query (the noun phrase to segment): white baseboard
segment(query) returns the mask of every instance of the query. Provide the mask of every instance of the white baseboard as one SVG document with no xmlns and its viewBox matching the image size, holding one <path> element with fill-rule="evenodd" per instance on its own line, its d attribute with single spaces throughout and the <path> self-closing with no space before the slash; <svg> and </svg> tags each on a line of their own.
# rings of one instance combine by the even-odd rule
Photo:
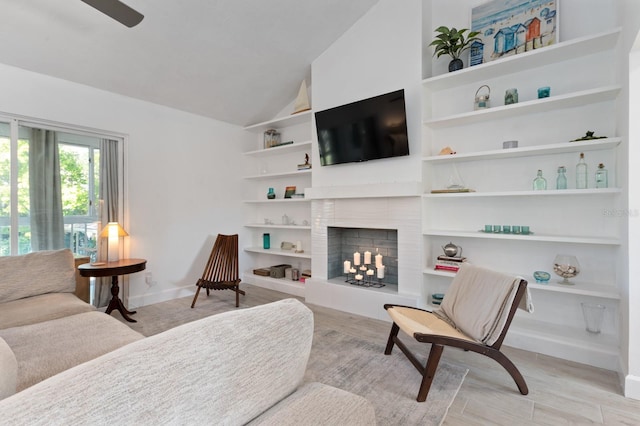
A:
<svg viewBox="0 0 640 426">
<path fill-rule="evenodd" d="M 625 376 L 624 393 L 625 397 L 640 400 L 640 376 L 630 375 Z"/>
<path fill-rule="evenodd" d="M 593 366 L 617 372 L 620 364 L 619 354 L 615 351 L 607 351 L 597 347 L 590 347 L 559 338 L 556 336 L 530 333 L 528 330 L 523 330 L 512 324 L 503 343 L 508 346 L 575 362 Z"/>
<path fill-rule="evenodd" d="M 188 296 L 192 296 L 195 294 L 196 286 L 190 285 L 186 287 L 164 290 L 157 292 L 151 292 L 141 295 L 129 296 L 127 300 L 127 307 L 130 309 L 134 309 L 139 307 L 171 300 Z"/>
</svg>

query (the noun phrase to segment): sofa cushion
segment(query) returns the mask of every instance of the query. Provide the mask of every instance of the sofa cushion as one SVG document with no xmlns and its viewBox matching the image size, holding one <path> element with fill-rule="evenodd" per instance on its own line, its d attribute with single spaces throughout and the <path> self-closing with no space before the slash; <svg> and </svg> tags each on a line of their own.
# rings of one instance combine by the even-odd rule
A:
<svg viewBox="0 0 640 426">
<path fill-rule="evenodd" d="M 2 329 L 32 324 L 64 317 L 81 313 L 95 311 L 95 307 L 83 301 L 71 293 L 50 293 L 47 294 L 20 299 L 4 303 L 0 305 L 0 330 Z"/>
<path fill-rule="evenodd" d="M 362 397 L 340 389 L 320 383 L 307 383 L 289 397 L 283 400 L 248 424 L 252 426 L 261 425 L 296 426 L 303 425 L 338 425 L 361 426 L 371 426 L 376 424 L 375 410 L 370 402 Z"/>
<path fill-rule="evenodd" d="M 115 318 L 100 312 L 94 311 L 29 325 L 0 330 L 0 335 L 11 348 L 18 362 L 18 375 L 17 390 L 20 391 L 51 376 L 137 340 L 143 339 L 143 335 L 133 330 Z"/>
<path fill-rule="evenodd" d="M 75 291 L 75 275 L 73 255 L 71 251 L 67 249 L 60 250 L 40 251 L 18 256 L 0 256 L 0 303 L 43 294 L 57 292 L 67 292 L 71 293 Z"/>
<path fill-rule="evenodd" d="M 313 316 L 311 311 L 296 299 L 286 299 L 262 306 L 232 311 L 188 323 L 130 344 L 49 378 L 0 402 L 0 419 L 11 419 L 10 425 L 63 425 L 80 424 L 103 425 L 120 424 L 135 425 L 182 424 L 245 424 L 293 392 L 301 383 L 309 356 L 313 334 Z"/>
<path fill-rule="evenodd" d="M 0 400 L 12 395 L 16 392 L 18 367 L 15 355 L 7 343 L 0 337 Z"/>
</svg>

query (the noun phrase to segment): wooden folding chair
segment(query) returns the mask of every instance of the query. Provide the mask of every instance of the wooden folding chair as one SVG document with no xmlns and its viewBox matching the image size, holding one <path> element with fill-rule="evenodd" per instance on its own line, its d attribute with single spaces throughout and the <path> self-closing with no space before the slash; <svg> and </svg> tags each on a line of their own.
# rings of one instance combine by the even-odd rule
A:
<svg viewBox="0 0 640 426">
<path fill-rule="evenodd" d="M 509 373 L 515 382 L 521 394 L 528 395 L 528 387 L 523 377 L 517 368 L 500 350 L 502 344 L 516 311 L 521 303 L 523 297 L 527 296 L 526 310 L 532 311 L 533 307 L 529 302 L 526 288 L 528 283 L 524 280 L 517 280 L 514 276 L 512 289 L 506 289 L 505 292 L 514 291 L 516 296 L 509 292 L 509 297 L 513 297 L 511 304 L 504 306 L 508 311 L 502 309 L 498 323 L 503 324 L 500 332 L 493 335 L 490 344 L 484 343 L 460 330 L 456 325 L 456 318 L 448 317 L 449 321 L 442 319 L 442 315 L 437 315 L 432 312 L 412 307 L 388 304 L 383 305 L 393 322 L 385 350 L 385 355 L 391 355 L 394 344 L 398 346 L 423 377 L 417 397 L 418 403 L 426 400 L 442 354 L 444 347 L 449 346 L 479 353 L 495 360 Z M 450 305 L 453 309 L 448 312 L 459 312 L 466 309 L 465 304 L 484 304 L 478 298 L 483 292 L 473 287 L 478 284 L 472 280 L 460 279 L 456 278 L 449 289 L 451 290 L 455 284 L 459 293 L 464 295 L 457 307 L 454 303 Z M 419 342 L 432 344 L 425 366 L 417 358 L 399 338 L 397 333 L 401 330 Z"/>
<path fill-rule="evenodd" d="M 197 288 L 191 307 L 194 308 L 199 293 L 202 288 L 206 289 L 207 296 L 209 296 L 210 290 L 233 290 L 236 294 L 236 307 L 239 307 L 239 294 L 245 295 L 244 291 L 239 289 L 239 284 L 241 281 L 239 277 L 238 254 L 238 234 L 226 235 L 218 234 L 204 272 L 202 276 L 196 284 Z"/>
</svg>

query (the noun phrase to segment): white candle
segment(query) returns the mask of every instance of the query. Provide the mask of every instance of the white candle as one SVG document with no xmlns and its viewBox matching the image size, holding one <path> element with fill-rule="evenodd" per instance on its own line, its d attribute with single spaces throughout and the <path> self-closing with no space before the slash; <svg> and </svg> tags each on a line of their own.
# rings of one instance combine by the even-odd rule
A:
<svg viewBox="0 0 640 426">
<path fill-rule="evenodd" d="M 344 263 L 344 274 L 349 273 L 349 272 L 351 268 L 351 262 L 349 260 L 345 260 Z"/>
<path fill-rule="evenodd" d="M 379 267 L 383 266 L 382 261 L 383 257 L 381 254 L 377 254 L 375 257 L 375 262 L 376 268 L 381 268 Z"/>
<path fill-rule="evenodd" d="M 365 251 L 364 254 L 364 264 L 371 264 L 371 252 L 369 251 Z"/>
<path fill-rule="evenodd" d="M 371 276 L 375 273 L 374 272 L 372 269 L 368 269 L 370 270 L 367 270 L 366 274 L 370 276 Z"/>
<path fill-rule="evenodd" d="M 377 269 L 377 278 L 381 279 L 385 277 L 384 276 L 385 266 L 383 265 Z"/>
<path fill-rule="evenodd" d="M 358 268 L 362 271 L 366 271 L 367 269 L 367 267 L 363 265 Z"/>
<path fill-rule="evenodd" d="M 356 269 L 354 268 L 352 268 L 348 271 L 353 274 L 357 273 L 356 272 Z"/>
<path fill-rule="evenodd" d="M 354 255 L 354 265 L 356 266 L 360 265 L 360 258 L 361 256 L 359 252 L 355 252 Z"/>
<path fill-rule="evenodd" d="M 303 251 L 302 249 L 302 245 L 301 241 L 296 241 L 296 250 L 297 252 L 301 252 Z"/>
<path fill-rule="evenodd" d="M 362 280 L 363 278 L 364 277 L 360 274 L 357 274 L 355 277 L 356 280 Z"/>
</svg>

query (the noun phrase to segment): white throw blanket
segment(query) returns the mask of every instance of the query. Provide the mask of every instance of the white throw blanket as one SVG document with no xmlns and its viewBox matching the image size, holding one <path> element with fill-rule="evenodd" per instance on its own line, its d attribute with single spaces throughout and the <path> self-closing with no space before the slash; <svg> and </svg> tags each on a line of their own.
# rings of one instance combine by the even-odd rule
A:
<svg viewBox="0 0 640 426">
<path fill-rule="evenodd" d="M 515 298 L 521 278 L 494 271 L 470 264 L 463 264 L 452 283 L 444 298 L 441 307 L 433 311 L 436 315 L 470 337 L 489 346 L 494 344 L 498 339 L 506 323 L 509 312 Z M 528 287 L 518 307 L 532 313 L 533 307 Z"/>
</svg>

